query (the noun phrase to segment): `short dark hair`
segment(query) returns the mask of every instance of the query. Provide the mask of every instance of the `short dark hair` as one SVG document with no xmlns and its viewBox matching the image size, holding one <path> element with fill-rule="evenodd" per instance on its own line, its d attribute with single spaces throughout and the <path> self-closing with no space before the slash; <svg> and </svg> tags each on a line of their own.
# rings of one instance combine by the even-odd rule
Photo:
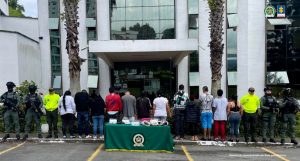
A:
<svg viewBox="0 0 300 161">
<path fill-rule="evenodd" d="M 179 90 L 184 90 L 184 85 L 182 84 L 179 85 Z"/>
<path fill-rule="evenodd" d="M 114 93 L 115 89 L 114 91 L 114 87 L 110 87 L 109 89 L 109 93 Z"/>
<path fill-rule="evenodd" d="M 163 91 L 159 90 L 157 92 L 157 97 L 161 97 L 162 96 L 162 92 Z"/>
<path fill-rule="evenodd" d="M 220 96 L 224 95 L 223 94 L 223 90 L 221 89 L 220 89 L 217 91 L 217 95 Z"/>
<path fill-rule="evenodd" d="M 203 91 L 208 92 L 208 87 L 206 86 L 205 85 L 202 89 Z"/>
</svg>

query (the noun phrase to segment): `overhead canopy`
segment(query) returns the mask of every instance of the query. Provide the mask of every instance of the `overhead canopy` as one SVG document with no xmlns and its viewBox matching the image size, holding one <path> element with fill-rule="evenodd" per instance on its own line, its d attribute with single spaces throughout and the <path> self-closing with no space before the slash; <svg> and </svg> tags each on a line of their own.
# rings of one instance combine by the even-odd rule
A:
<svg viewBox="0 0 300 161">
<path fill-rule="evenodd" d="M 269 23 L 272 25 L 291 25 L 291 21 L 289 19 L 285 18 L 279 18 L 275 19 L 268 19 Z"/>
<path fill-rule="evenodd" d="M 111 67 L 113 62 L 126 62 L 147 61 L 151 61 L 172 60 L 174 65 L 177 65 L 181 60 L 183 58 L 188 55 L 194 51 L 198 50 L 198 39 L 186 39 L 182 40 L 170 39 L 165 39 L 163 40 L 120 40 L 98 41 L 89 41 L 89 52 L 93 53 L 97 56 L 104 59 Z"/>
</svg>

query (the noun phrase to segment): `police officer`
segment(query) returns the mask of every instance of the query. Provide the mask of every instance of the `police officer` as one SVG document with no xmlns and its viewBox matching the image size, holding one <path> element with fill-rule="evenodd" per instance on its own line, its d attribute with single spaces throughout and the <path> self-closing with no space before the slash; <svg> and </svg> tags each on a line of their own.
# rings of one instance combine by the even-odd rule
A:
<svg viewBox="0 0 300 161">
<path fill-rule="evenodd" d="M 28 89 L 29 89 L 29 94 L 26 95 L 24 99 L 24 101 L 26 105 L 25 125 L 25 133 L 23 137 L 23 140 L 26 140 L 28 137 L 28 133 L 30 132 L 32 119 L 35 121 L 36 126 L 36 130 L 38 134 L 38 138 L 42 138 L 40 120 L 40 115 L 42 115 L 43 114 L 41 109 L 42 105 L 42 98 L 36 93 L 37 87 L 34 85 L 30 85 Z"/>
<path fill-rule="evenodd" d="M 277 113 L 279 112 L 279 107 L 275 97 L 272 95 L 272 91 L 271 87 L 268 87 L 264 88 L 265 95 L 260 99 L 260 105 L 262 113 L 262 119 L 263 123 L 262 128 L 262 135 L 263 139 L 261 140 L 265 143 L 267 141 L 266 138 L 267 130 L 269 130 L 270 141 L 269 139 L 269 141 L 274 143 L 276 142 L 274 138 L 274 128 L 275 126 Z"/>
<path fill-rule="evenodd" d="M 18 107 L 19 103 L 19 97 L 17 93 L 13 90 L 15 86 L 16 85 L 12 82 L 7 82 L 6 86 L 7 86 L 8 91 L 4 93 L 1 97 L 0 102 L 3 103 L 4 103 L 4 114 L 5 132 L 6 133 L 5 136 L 3 138 L 4 141 L 11 136 L 8 134 L 11 132 L 11 128 L 13 124 L 14 124 L 16 135 L 17 140 L 21 139 L 19 134 L 20 132 L 19 118 L 18 111 L 19 111 Z"/>
<path fill-rule="evenodd" d="M 282 91 L 283 97 L 279 102 L 279 106 L 281 110 L 282 123 L 281 136 L 281 144 L 284 144 L 285 142 L 286 133 L 288 126 L 291 139 L 291 143 L 297 145 L 298 143 L 295 138 L 295 133 L 296 117 L 296 113 L 300 111 L 300 107 L 298 101 L 293 97 L 291 88 L 286 88 Z"/>
</svg>

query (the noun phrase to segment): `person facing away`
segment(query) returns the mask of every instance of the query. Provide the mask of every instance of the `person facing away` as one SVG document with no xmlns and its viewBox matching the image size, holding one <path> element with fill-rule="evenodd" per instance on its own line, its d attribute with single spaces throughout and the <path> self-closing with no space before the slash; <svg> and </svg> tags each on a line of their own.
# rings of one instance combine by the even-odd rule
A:
<svg viewBox="0 0 300 161">
<path fill-rule="evenodd" d="M 122 100 L 123 112 L 123 119 L 126 120 L 130 120 L 128 121 L 133 122 L 135 119 L 137 115 L 136 104 L 136 99 L 132 94 L 131 96 L 130 91 L 126 91 L 124 96 L 122 96 Z"/>
<path fill-rule="evenodd" d="M 184 85 L 180 84 L 182 85 L 179 85 L 179 91 L 175 93 L 173 100 L 174 109 L 175 119 L 175 138 L 176 140 L 181 139 L 181 141 L 184 137 L 184 119 L 186 104 L 188 102 L 189 98 L 188 94 L 184 91 Z"/>
<path fill-rule="evenodd" d="M 155 98 L 153 102 L 153 106 L 154 118 L 158 119 L 160 121 L 164 121 L 162 122 L 166 121 L 168 114 L 170 114 L 170 110 L 168 102 L 168 99 L 162 96 L 162 92 L 160 90 L 158 91 L 157 92 L 157 97 Z"/>
<path fill-rule="evenodd" d="M 190 133 L 192 137 L 191 138 L 192 141 L 197 141 L 199 140 L 197 136 L 198 134 L 198 129 L 199 129 L 198 125 L 200 121 L 200 105 L 197 100 L 196 102 L 194 95 L 191 95 L 189 100 L 191 100 L 186 103 L 185 114 L 185 121 L 189 127 Z"/>
<path fill-rule="evenodd" d="M 14 91 L 14 87 L 17 86 L 12 82 L 7 82 L 6 84 L 7 88 L 7 92 L 4 93 L 0 98 L 0 103 L 3 103 L 3 116 L 5 128 L 5 134 L 3 138 L 1 139 L 4 141 L 8 138 L 10 137 L 11 128 L 14 127 L 15 127 L 15 131 L 17 140 L 21 139 L 20 138 L 19 114 L 18 115 L 20 99 L 19 95 Z"/>
<path fill-rule="evenodd" d="M 267 141 L 267 131 L 269 131 L 270 140 L 268 141 L 275 143 L 276 143 L 275 139 L 274 138 L 274 131 L 276 120 L 277 114 L 279 111 L 279 106 L 276 99 L 272 94 L 272 88 L 270 87 L 265 87 L 264 90 L 265 94 L 264 96 L 260 98 L 260 106 L 262 114 L 262 142 L 266 143 Z"/>
<path fill-rule="evenodd" d="M 223 97 L 223 90 L 219 89 L 217 92 L 218 97 L 213 100 L 213 104 L 212 106 L 214 110 L 214 140 L 217 141 L 219 140 L 219 130 L 221 134 L 221 140 L 224 141 L 225 141 L 226 137 L 226 130 L 227 112 L 227 108 L 228 102 L 227 98 Z"/>
<path fill-rule="evenodd" d="M 65 91 L 64 95 L 60 97 L 58 110 L 61 116 L 62 122 L 62 126 L 63 138 L 66 138 L 67 136 L 67 129 L 68 129 L 70 134 L 70 138 L 75 138 L 74 133 L 73 127 L 74 125 L 74 120 L 76 111 L 76 107 L 74 99 L 71 95 L 71 93 L 68 89 L 68 91 Z"/>
<path fill-rule="evenodd" d="M 138 119 L 146 118 L 150 118 L 150 110 L 152 106 L 151 105 L 150 99 L 145 95 L 147 95 L 145 91 L 144 90 L 141 94 L 141 96 L 137 98 L 136 105 Z"/>
<path fill-rule="evenodd" d="M 242 114 L 243 116 L 243 109 L 241 105 L 238 100 L 237 96 L 236 95 L 232 95 L 228 103 L 227 108 L 228 119 L 230 127 L 230 137 L 229 141 L 232 142 L 233 142 L 233 139 L 235 136 L 236 142 L 239 142 L 239 130 Z"/>
<path fill-rule="evenodd" d="M 281 120 L 282 128 L 280 134 L 281 140 L 281 144 L 285 144 L 285 142 L 286 132 L 288 131 L 290 135 L 291 141 L 294 145 L 297 145 L 298 143 L 295 136 L 296 122 L 296 115 L 300 110 L 300 106 L 297 100 L 294 98 L 293 93 L 291 88 L 285 88 L 282 92 L 283 96 L 284 97 L 279 100 L 279 106 L 281 113 Z"/>
<path fill-rule="evenodd" d="M 41 97 L 37 92 L 36 94 L 37 86 L 33 85 L 29 85 L 28 89 L 29 91 L 29 92 L 25 97 L 24 101 L 26 106 L 25 125 L 25 133 L 23 137 L 23 140 L 26 140 L 28 137 L 28 133 L 29 133 L 32 126 L 32 120 L 34 120 L 36 127 L 36 131 L 38 134 L 38 138 L 43 138 L 42 134 L 41 133 L 40 117 L 43 113 L 41 109 L 43 105 L 42 103 L 43 101 Z"/>
<path fill-rule="evenodd" d="M 104 115 L 105 103 L 102 97 L 101 96 L 96 94 L 96 91 L 93 91 L 90 97 L 90 100 L 89 105 L 91 109 L 91 114 L 93 122 L 93 134 L 94 134 L 93 138 L 96 139 L 97 139 L 97 136 L 98 130 L 99 128 L 100 137 L 98 138 L 103 139 L 104 137 L 104 132 L 103 134 L 104 124 Z"/>
<path fill-rule="evenodd" d="M 106 108 L 108 115 L 109 120 L 111 118 L 117 119 L 119 115 L 122 110 L 122 104 L 121 99 L 119 95 L 120 94 L 116 94 L 114 89 L 115 88 L 111 87 L 109 89 L 109 94 L 107 95 L 105 99 Z"/>
<path fill-rule="evenodd" d="M 201 94 L 199 100 L 201 103 L 201 122 L 203 130 L 203 138 L 202 136 L 201 140 L 211 140 L 211 131 L 213 118 L 212 117 L 213 115 L 212 110 L 213 96 L 208 93 L 208 88 L 209 87 L 205 86 L 201 89 L 203 90 L 203 94 Z"/>
<path fill-rule="evenodd" d="M 252 86 L 248 90 L 248 94 L 244 95 L 241 99 L 240 102 L 243 107 L 244 112 L 243 113 L 244 132 L 245 141 L 248 142 L 249 142 L 249 135 L 251 135 L 251 142 L 257 142 L 256 138 L 256 129 L 257 115 L 257 111 L 260 105 L 260 100 L 258 96 L 254 94 L 255 90 Z"/>
<path fill-rule="evenodd" d="M 83 130 L 84 128 L 85 137 L 87 138 L 91 138 L 91 136 L 89 134 L 89 114 L 90 110 L 89 105 L 89 95 L 86 90 L 82 90 L 81 92 L 77 92 L 75 95 L 75 101 L 77 114 L 78 128 L 78 132 L 79 138 L 82 138 Z"/>
<path fill-rule="evenodd" d="M 49 94 L 45 95 L 43 99 L 43 103 L 45 107 L 46 111 L 46 119 L 49 127 L 48 136 L 45 137 L 48 138 L 52 138 L 52 131 L 54 135 L 54 138 L 58 138 L 58 130 L 57 126 L 58 118 L 58 109 L 60 96 L 57 94 L 55 92 L 53 88 L 49 88 Z"/>
</svg>

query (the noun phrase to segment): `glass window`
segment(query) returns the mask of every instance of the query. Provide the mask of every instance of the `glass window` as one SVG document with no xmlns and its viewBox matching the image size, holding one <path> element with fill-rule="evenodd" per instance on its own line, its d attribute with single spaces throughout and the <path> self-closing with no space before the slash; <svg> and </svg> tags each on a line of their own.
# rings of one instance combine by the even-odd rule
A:
<svg viewBox="0 0 300 161">
<path fill-rule="evenodd" d="M 59 30 L 50 30 L 50 43 L 51 61 L 51 69 L 52 75 L 61 75 L 61 60 L 60 45 L 60 41 Z"/>
<path fill-rule="evenodd" d="M 160 21 L 160 32 L 162 33 L 166 30 L 172 28 L 174 28 L 174 20 L 164 20 Z"/>
<path fill-rule="evenodd" d="M 159 21 L 155 20 L 156 21 L 143 21 L 143 25 L 147 24 L 152 28 L 154 29 L 156 33 L 159 33 Z"/>
<path fill-rule="evenodd" d="M 142 20 L 142 8 L 140 7 L 129 7 L 131 8 L 126 8 L 126 20 Z"/>
<path fill-rule="evenodd" d="M 198 1 L 200 0 L 188 0 L 188 13 L 191 14 L 198 14 L 199 12 L 198 7 L 199 9 L 199 6 Z"/>
<path fill-rule="evenodd" d="M 160 19 L 174 19 L 174 14 L 175 16 L 174 10 L 174 6 L 164 6 L 160 7 Z"/>
<path fill-rule="evenodd" d="M 237 0 L 227 0 L 227 13 L 237 13 Z"/>
<path fill-rule="evenodd" d="M 286 68 L 286 44 L 286 31 L 284 30 L 275 30 L 273 31 L 268 31 L 267 34 L 267 70 L 270 71 L 278 71 L 285 70 Z"/>
<path fill-rule="evenodd" d="M 142 6 L 142 0 L 126 0 L 126 6 Z"/>
<path fill-rule="evenodd" d="M 112 21 L 121 20 L 125 20 L 125 8 L 113 8 L 112 11 L 111 19 Z"/>
<path fill-rule="evenodd" d="M 198 33 L 199 35 L 198 30 L 199 29 L 189 29 L 189 38 L 196 38 L 197 40 L 198 37 Z"/>
<path fill-rule="evenodd" d="M 159 18 L 159 14 L 158 7 L 144 7 L 143 10 L 143 20 L 158 20 Z"/>
<path fill-rule="evenodd" d="M 48 0 L 49 14 L 49 18 L 59 18 L 60 13 L 59 10 L 59 0 Z"/>
<path fill-rule="evenodd" d="M 198 27 L 198 14 L 189 14 L 189 29 L 197 29 Z"/>
<path fill-rule="evenodd" d="M 114 0 L 114 2 L 113 6 L 116 7 L 125 7 L 125 0 Z"/>
<path fill-rule="evenodd" d="M 288 27 L 287 35 L 288 39 L 287 48 L 288 49 L 287 56 L 290 57 L 300 57 L 300 27 L 290 27 L 289 29 Z"/>
<path fill-rule="evenodd" d="M 159 0 L 143 0 L 143 6 L 158 6 L 159 5 L 159 1 L 158 3 Z"/>
<path fill-rule="evenodd" d="M 193 52 L 192 55 L 191 53 L 189 57 L 190 61 L 190 72 L 199 72 L 199 55 L 198 51 Z"/>
<path fill-rule="evenodd" d="M 227 29 L 227 51 L 228 55 L 236 55 L 237 53 L 237 32 L 233 29 Z"/>
<path fill-rule="evenodd" d="M 161 6 L 162 5 L 175 5 L 174 2 L 174 0 L 159 0 Z"/>
<path fill-rule="evenodd" d="M 96 0 L 86 0 L 86 16 L 89 18 L 95 18 L 96 16 Z"/>
</svg>

